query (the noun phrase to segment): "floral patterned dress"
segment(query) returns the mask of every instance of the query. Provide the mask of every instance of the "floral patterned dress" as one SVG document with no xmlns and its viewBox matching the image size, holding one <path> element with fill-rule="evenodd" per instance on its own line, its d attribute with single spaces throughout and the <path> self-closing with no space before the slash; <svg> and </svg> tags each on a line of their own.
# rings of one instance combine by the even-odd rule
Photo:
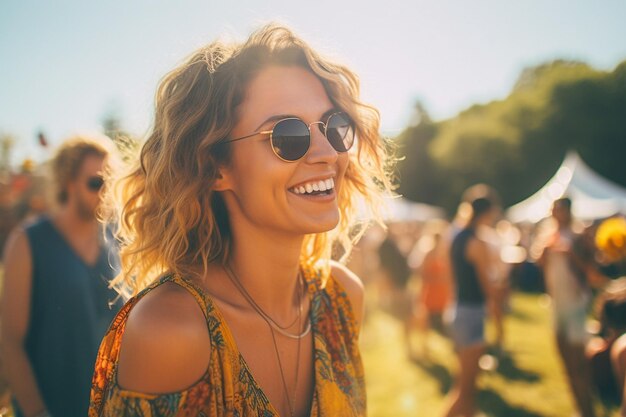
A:
<svg viewBox="0 0 626 417">
<path fill-rule="evenodd" d="M 161 278 L 127 302 L 112 323 L 101 344 L 96 363 L 92 386 L 89 413 L 89 417 L 157 417 L 226 416 L 241 417 L 252 416 L 273 417 L 279 415 L 253 377 L 244 359 L 237 348 L 233 337 L 219 311 L 208 296 L 197 286 L 177 275 L 169 275 Z M 147 293 L 162 284 L 171 281 L 187 289 L 197 300 L 205 315 L 212 345 L 209 367 L 201 379 L 185 390 L 166 394 L 144 394 L 123 389 L 117 383 L 117 368 L 122 337 L 128 315 L 135 304 Z M 365 416 L 366 404 L 363 368 L 357 340 L 357 330 L 353 313 L 347 294 L 336 280 L 331 276 L 324 280 L 318 272 L 311 270 L 304 273 L 311 301 L 310 317 L 314 342 L 314 362 L 315 384 L 310 415 L 314 417 L 345 416 Z"/>
</svg>

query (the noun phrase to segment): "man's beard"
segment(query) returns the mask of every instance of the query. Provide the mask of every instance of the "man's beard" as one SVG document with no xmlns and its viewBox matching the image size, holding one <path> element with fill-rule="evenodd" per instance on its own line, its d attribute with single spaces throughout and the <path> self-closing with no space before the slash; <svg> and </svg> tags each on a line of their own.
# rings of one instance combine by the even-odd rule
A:
<svg viewBox="0 0 626 417">
<path fill-rule="evenodd" d="M 76 212 L 79 218 L 84 221 L 90 221 L 96 219 L 96 208 L 92 208 L 80 197 L 76 199 Z"/>
</svg>

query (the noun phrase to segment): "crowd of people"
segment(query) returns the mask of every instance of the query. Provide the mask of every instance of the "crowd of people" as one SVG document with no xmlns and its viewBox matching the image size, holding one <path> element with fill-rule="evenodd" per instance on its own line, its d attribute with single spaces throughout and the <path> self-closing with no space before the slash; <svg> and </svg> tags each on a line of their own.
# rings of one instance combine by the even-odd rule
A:
<svg viewBox="0 0 626 417">
<path fill-rule="evenodd" d="M 490 343 L 497 355 L 505 355 L 505 318 L 512 277 L 523 265 L 536 265 L 552 301 L 555 338 L 577 409 L 583 417 L 594 416 L 594 393 L 623 397 L 626 360 L 626 278 L 614 280 L 598 260 L 603 251 L 594 242 L 595 226 L 577 232 L 569 198 L 555 200 L 550 225 L 526 243 L 530 260 L 513 266 L 500 257 L 504 243 L 495 226 L 502 213 L 496 192 L 484 184 L 470 188 L 461 198 L 458 214 L 451 223 L 439 219 L 422 224 L 379 224 L 368 231 L 351 255 L 354 238 L 362 226 L 363 207 L 372 208 L 371 218 L 380 220 L 375 208 L 391 190 L 385 142 L 380 138 L 378 112 L 358 99 L 358 77 L 347 67 L 325 58 L 286 28 L 269 24 L 238 45 L 215 42 L 201 48 L 164 77 L 158 89 L 154 125 L 136 158 L 122 171 L 113 142 L 105 137 L 82 135 L 63 141 L 48 165 L 51 206 L 31 199 L 4 244 L 0 352 L 15 417 L 234 415 L 247 416 L 360 416 L 366 413 L 365 378 L 357 339 L 368 308 L 364 301 L 364 286 L 378 286 L 378 304 L 402 322 L 408 357 L 429 357 L 428 334 L 435 329 L 453 341 L 460 369 L 446 401 L 445 416 L 474 416 L 478 365 Z M 591 341 L 585 325 L 594 296 L 601 329 Z M 494 321 L 495 340 L 485 340 L 486 319 Z M 419 334 L 420 346 L 413 346 L 414 331 Z M 350 270 L 336 259 L 347 259 Z"/>
<path fill-rule="evenodd" d="M 504 220 L 495 191 L 482 184 L 471 188 L 462 196 L 456 218 L 450 223 L 437 219 L 418 226 L 399 223 L 390 225 L 386 235 L 375 230 L 372 239 L 365 239 L 354 262 L 362 264 L 362 259 L 369 259 L 369 270 L 364 274 L 375 277 L 370 284 L 377 288 L 380 307 L 400 318 L 403 323 L 407 354 L 411 359 L 428 360 L 428 328 L 437 329 L 452 341 L 459 360 L 459 372 L 454 386 L 448 396 L 446 416 L 473 415 L 475 411 L 476 379 L 481 368 L 489 368 L 489 359 L 495 360 L 508 354 L 504 346 L 505 332 L 504 319 L 508 309 L 508 299 L 513 288 L 545 291 L 550 298 L 555 342 L 572 395 L 574 406 L 582 416 L 594 416 L 594 399 L 598 396 L 610 403 L 620 403 L 624 387 L 624 325 L 626 318 L 626 292 L 621 278 L 624 274 L 626 219 L 618 217 L 585 225 L 572 217 L 572 202 L 567 196 L 554 200 L 551 216 L 532 228 L 523 225 L 515 226 Z M 612 225 L 613 245 L 597 241 L 596 230 Z M 516 244 L 526 256 L 511 263 L 505 255 L 511 244 Z M 492 322 L 494 332 L 492 340 L 485 340 L 485 320 Z M 601 324 L 600 330 L 592 333 L 590 329 L 594 316 Z M 422 341 L 418 350 L 411 345 L 416 338 Z M 513 241 L 506 236 L 514 229 Z"/>
</svg>

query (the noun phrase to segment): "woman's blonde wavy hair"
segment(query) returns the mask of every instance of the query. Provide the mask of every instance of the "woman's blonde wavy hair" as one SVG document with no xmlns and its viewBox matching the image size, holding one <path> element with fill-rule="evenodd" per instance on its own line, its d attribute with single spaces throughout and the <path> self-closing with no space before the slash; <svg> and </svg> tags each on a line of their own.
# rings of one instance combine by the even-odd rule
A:
<svg viewBox="0 0 626 417">
<path fill-rule="evenodd" d="M 121 247 L 122 273 L 111 283 L 124 297 L 134 295 L 163 273 L 174 272 L 184 276 L 197 270 L 200 264 L 205 272 L 210 263 L 224 263 L 228 260 L 231 237 L 226 209 L 220 194 L 212 189 L 220 165 L 229 163 L 230 145 L 213 146 L 219 141 L 228 138 L 237 121 L 237 107 L 242 102 L 247 84 L 260 70 L 269 65 L 301 66 L 315 74 L 322 83 L 332 103 L 350 115 L 355 122 L 357 136 L 356 149 L 349 152 L 350 161 L 339 195 L 340 221 L 336 228 L 328 232 L 306 235 L 301 256 L 302 267 L 322 267 L 326 272 L 333 251 L 346 257 L 359 234 L 355 226 L 363 223 L 363 219 L 379 218 L 378 208 L 382 193 L 392 188 L 387 173 L 387 146 L 379 135 L 379 112 L 359 100 L 359 79 L 347 67 L 323 58 L 285 26 L 270 24 L 253 33 L 245 43 L 229 44 L 218 41 L 197 50 L 187 60 L 164 77 L 156 93 L 156 110 L 153 129 L 142 148 L 136 165 L 110 188 L 109 215 L 119 226 L 117 234 Z"/>
</svg>

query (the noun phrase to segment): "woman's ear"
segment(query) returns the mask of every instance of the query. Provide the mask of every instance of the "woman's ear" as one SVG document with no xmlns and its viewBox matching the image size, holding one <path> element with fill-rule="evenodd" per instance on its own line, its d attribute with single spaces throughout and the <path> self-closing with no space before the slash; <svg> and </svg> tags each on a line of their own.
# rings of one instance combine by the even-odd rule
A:
<svg viewBox="0 0 626 417">
<path fill-rule="evenodd" d="M 232 185 L 231 174 L 230 170 L 225 166 L 220 166 L 218 169 L 217 175 L 213 185 L 213 190 L 218 191 L 224 191 L 232 189 Z"/>
</svg>

